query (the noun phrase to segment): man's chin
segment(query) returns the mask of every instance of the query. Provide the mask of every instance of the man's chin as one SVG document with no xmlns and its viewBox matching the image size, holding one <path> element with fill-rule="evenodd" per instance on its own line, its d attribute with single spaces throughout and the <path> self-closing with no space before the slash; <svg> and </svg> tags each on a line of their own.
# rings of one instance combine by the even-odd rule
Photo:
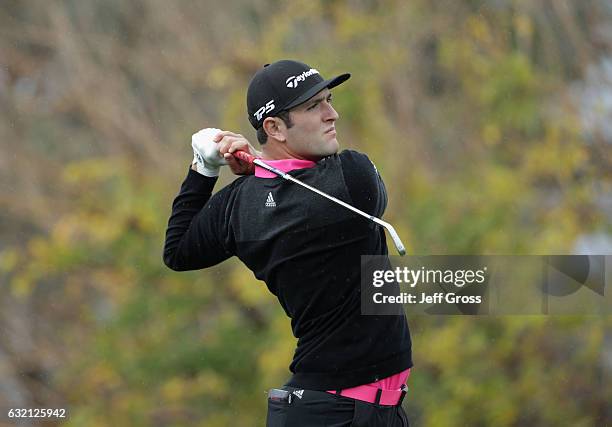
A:
<svg viewBox="0 0 612 427">
<path fill-rule="evenodd" d="M 339 150 L 339 144 L 336 138 L 335 138 L 331 141 L 330 142 L 328 155 L 327 153 L 326 156 L 332 155 L 337 153 Z"/>
<path fill-rule="evenodd" d="M 310 156 L 310 160 L 317 161 L 321 159 L 338 153 L 339 149 L 339 143 L 334 138 L 333 142 L 329 141 L 315 156 L 314 154 Z"/>
</svg>

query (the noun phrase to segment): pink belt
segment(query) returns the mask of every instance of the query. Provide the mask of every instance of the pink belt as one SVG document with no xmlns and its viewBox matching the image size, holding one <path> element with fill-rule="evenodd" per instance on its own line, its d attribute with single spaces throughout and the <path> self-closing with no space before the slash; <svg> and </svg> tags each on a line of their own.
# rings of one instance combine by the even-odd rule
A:
<svg viewBox="0 0 612 427">
<path fill-rule="evenodd" d="M 405 383 L 410 373 L 410 369 L 384 379 L 373 383 L 354 387 L 342 390 L 328 391 L 330 393 L 359 400 L 382 405 L 396 406 L 401 405 L 408 389 Z"/>
<path fill-rule="evenodd" d="M 400 390 L 385 390 L 369 385 L 364 385 L 351 389 L 341 390 L 339 394 L 338 392 L 334 393 L 342 396 L 377 404 L 381 405 L 396 406 L 400 406 L 407 392 L 407 387 L 404 383 Z"/>
</svg>

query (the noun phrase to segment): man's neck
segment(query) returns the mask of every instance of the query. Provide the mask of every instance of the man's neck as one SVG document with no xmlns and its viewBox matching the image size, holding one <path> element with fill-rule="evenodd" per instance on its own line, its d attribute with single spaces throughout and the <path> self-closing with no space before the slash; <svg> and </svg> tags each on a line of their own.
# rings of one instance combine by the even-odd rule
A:
<svg viewBox="0 0 612 427">
<path fill-rule="evenodd" d="M 307 158 L 307 157 L 294 153 L 287 149 L 286 144 L 272 143 L 269 140 L 267 143 L 262 145 L 261 154 L 262 160 L 277 160 L 292 159 L 316 161 L 321 160 L 319 159 Z"/>
</svg>

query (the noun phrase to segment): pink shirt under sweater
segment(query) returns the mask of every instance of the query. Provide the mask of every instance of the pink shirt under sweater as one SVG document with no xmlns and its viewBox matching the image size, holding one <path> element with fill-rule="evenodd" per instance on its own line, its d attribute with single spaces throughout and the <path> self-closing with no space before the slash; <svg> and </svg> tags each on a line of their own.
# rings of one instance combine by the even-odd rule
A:
<svg viewBox="0 0 612 427">
<path fill-rule="evenodd" d="M 288 172 L 295 169 L 309 168 L 315 166 L 315 162 L 309 160 L 293 159 L 283 159 L 281 160 L 263 160 L 268 164 L 284 172 Z M 275 178 L 278 176 L 276 174 L 260 167 L 255 164 L 255 176 L 262 178 Z"/>
<path fill-rule="evenodd" d="M 403 384 L 405 384 L 410 374 L 410 369 L 401 372 L 375 382 L 366 385 L 371 386 L 385 390 L 400 390 Z M 283 159 L 281 160 L 265 160 L 266 163 L 284 172 L 288 172 L 295 169 L 308 168 L 315 166 L 315 162 L 307 160 L 295 159 Z M 363 386 L 357 386 L 351 388 L 342 390 L 343 394 L 348 394 L 350 397 L 361 400 L 368 400 L 371 390 Z M 255 168 L 255 176 L 262 178 L 275 178 L 277 175 L 256 165 Z M 330 390 L 329 393 L 335 393 L 335 390 Z"/>
</svg>

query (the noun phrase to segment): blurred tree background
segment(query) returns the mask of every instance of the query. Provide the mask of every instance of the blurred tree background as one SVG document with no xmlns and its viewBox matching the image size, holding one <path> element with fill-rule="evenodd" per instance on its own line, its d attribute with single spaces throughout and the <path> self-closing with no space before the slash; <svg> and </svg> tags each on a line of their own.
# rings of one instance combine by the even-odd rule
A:
<svg viewBox="0 0 612 427">
<path fill-rule="evenodd" d="M 335 91 L 340 145 L 368 153 L 381 171 L 391 196 L 387 215 L 414 254 L 550 254 L 611 252 L 612 4 L 605 0 L 309 0 L 197 1 L 127 0 L 59 0 L 54 2 L 2 0 L 0 16 L 0 408 L 68 407 L 66 426 L 263 426 L 267 389 L 284 383 L 295 342 L 284 314 L 263 286 L 235 259 L 203 272 L 175 273 L 163 266 L 161 254 L 169 208 L 191 159 L 190 135 L 203 126 L 235 130 L 257 141 L 246 117 L 245 92 L 250 76 L 265 63 L 288 57 L 314 65 L 326 76 L 347 71 L 354 77 Z M 405 406 L 415 426 L 603 426 L 612 424 L 612 322 L 609 316 L 411 317 L 415 365 Z M 224 170 L 218 188 L 234 179 Z M 26 420 L 23 425 L 57 425 Z M 2 414 L 0 425 L 15 425 Z"/>
</svg>

